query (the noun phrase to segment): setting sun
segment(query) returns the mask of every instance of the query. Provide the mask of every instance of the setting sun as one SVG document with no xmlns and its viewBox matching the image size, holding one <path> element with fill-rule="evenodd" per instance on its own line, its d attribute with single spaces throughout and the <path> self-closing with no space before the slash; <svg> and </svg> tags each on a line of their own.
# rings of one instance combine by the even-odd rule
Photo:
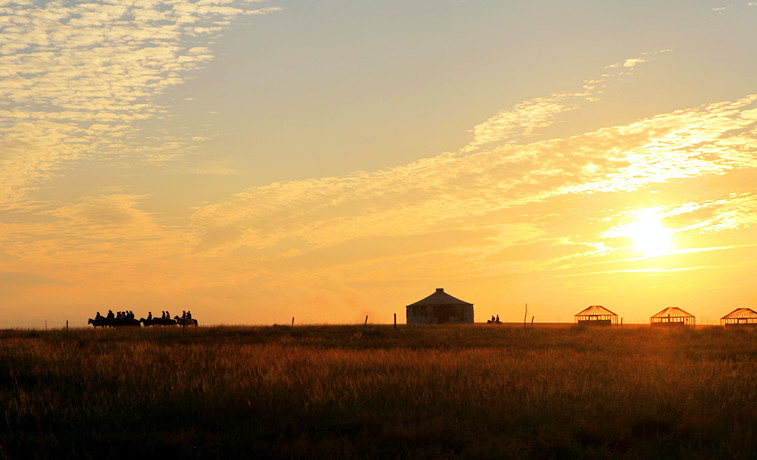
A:
<svg viewBox="0 0 757 460">
<path fill-rule="evenodd" d="M 663 255 L 670 253 L 673 247 L 672 242 L 672 231 L 661 224 L 657 215 L 649 213 L 645 213 L 640 216 L 638 220 L 627 227 L 628 236 L 633 240 L 635 250 L 647 257 L 653 257 Z"/>
<path fill-rule="evenodd" d="M 668 254 L 673 250 L 673 231 L 665 226 L 661 222 L 662 216 L 659 208 L 652 208 L 636 211 L 633 221 L 616 227 L 605 233 L 603 236 L 611 238 L 621 238 L 632 243 L 632 249 L 644 257 L 655 257 Z"/>
</svg>

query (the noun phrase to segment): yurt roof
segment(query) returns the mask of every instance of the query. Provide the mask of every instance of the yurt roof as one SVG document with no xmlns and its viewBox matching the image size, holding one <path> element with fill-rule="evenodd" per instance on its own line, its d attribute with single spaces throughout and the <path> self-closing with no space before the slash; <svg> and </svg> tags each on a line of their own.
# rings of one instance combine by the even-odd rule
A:
<svg viewBox="0 0 757 460">
<path fill-rule="evenodd" d="M 472 306 L 473 304 L 465 302 L 450 295 L 444 292 L 442 288 L 437 288 L 435 292 L 427 297 L 412 304 L 408 305 L 408 307 L 414 306 L 433 305 L 463 305 Z"/>
<path fill-rule="evenodd" d="M 668 307 L 652 316 L 651 318 L 655 318 L 672 317 L 676 318 L 681 317 L 692 317 L 694 316 L 685 311 L 677 307 Z"/>
<path fill-rule="evenodd" d="M 600 305 L 592 305 L 578 313 L 574 316 L 617 316 L 616 314 L 610 311 L 604 307 Z"/>
<path fill-rule="evenodd" d="M 757 318 L 757 312 L 749 308 L 738 308 L 720 319 L 727 319 L 748 318 Z"/>
</svg>

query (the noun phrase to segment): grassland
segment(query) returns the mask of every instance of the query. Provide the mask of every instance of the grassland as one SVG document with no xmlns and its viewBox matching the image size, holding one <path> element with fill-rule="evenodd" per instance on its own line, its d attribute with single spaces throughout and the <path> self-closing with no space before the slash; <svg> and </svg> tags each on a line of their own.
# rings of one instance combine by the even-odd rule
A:
<svg viewBox="0 0 757 460">
<path fill-rule="evenodd" d="M 47 331 L 0 331 L 0 458 L 134 458 L 141 455 L 163 455 L 169 458 L 627 458 L 757 458 L 757 331 L 713 327 L 694 330 L 665 330 L 646 328 L 513 328 L 477 325 L 424 327 L 361 326 Z"/>
</svg>

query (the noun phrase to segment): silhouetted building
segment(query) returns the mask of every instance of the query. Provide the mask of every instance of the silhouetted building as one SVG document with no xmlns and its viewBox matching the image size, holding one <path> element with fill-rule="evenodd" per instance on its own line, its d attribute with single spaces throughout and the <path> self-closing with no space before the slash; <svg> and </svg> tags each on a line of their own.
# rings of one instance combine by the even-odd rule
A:
<svg viewBox="0 0 757 460">
<path fill-rule="evenodd" d="M 600 305 L 593 305 L 583 310 L 575 315 L 575 322 L 580 325 L 587 325 L 608 326 L 617 324 L 618 320 L 618 315 L 612 312 Z"/>
<path fill-rule="evenodd" d="M 757 326 L 757 312 L 749 308 L 739 308 L 721 318 L 720 322 L 722 326 Z"/>
<path fill-rule="evenodd" d="M 435 292 L 429 296 L 417 302 L 406 306 L 407 318 L 407 324 L 472 324 L 474 321 L 473 304 L 462 301 L 444 292 L 442 288 L 437 288 Z"/>
<path fill-rule="evenodd" d="M 695 317 L 687 312 L 677 307 L 668 307 L 650 317 L 650 324 L 653 326 L 691 326 L 691 327 L 695 326 Z"/>
</svg>

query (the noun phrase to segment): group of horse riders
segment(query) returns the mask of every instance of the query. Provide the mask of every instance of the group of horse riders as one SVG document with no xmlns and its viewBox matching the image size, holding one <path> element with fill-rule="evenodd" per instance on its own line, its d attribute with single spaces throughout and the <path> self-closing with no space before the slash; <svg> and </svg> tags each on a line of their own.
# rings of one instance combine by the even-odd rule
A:
<svg viewBox="0 0 757 460">
<path fill-rule="evenodd" d="M 168 311 L 162 311 L 161 318 L 153 317 L 151 312 L 148 312 L 148 317 L 137 320 L 133 312 L 129 310 L 125 311 L 119 311 L 115 314 L 110 309 L 106 316 L 101 315 L 99 311 L 96 314 L 95 318 L 88 321 L 95 326 L 138 326 L 142 324 L 146 326 L 168 326 L 172 325 L 193 326 L 197 326 L 197 321 L 192 318 L 191 311 L 184 311 L 181 317 L 177 316 L 172 319 Z"/>
<path fill-rule="evenodd" d="M 106 316 L 102 316 L 99 311 L 97 313 L 94 319 L 90 319 L 88 322 L 96 326 L 117 326 L 138 325 L 141 323 L 135 317 L 134 312 L 129 310 L 125 311 L 118 311 L 115 315 L 111 309 Z"/>
<path fill-rule="evenodd" d="M 183 313 L 181 317 L 182 320 L 192 320 L 191 311 L 183 311 Z M 160 319 L 171 319 L 170 314 L 168 311 L 162 311 L 162 314 Z M 148 316 L 145 320 L 151 321 L 158 318 L 153 318 L 151 311 L 149 313 L 148 311 Z"/>
</svg>

